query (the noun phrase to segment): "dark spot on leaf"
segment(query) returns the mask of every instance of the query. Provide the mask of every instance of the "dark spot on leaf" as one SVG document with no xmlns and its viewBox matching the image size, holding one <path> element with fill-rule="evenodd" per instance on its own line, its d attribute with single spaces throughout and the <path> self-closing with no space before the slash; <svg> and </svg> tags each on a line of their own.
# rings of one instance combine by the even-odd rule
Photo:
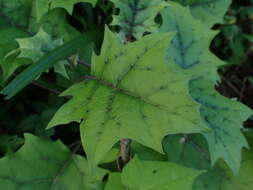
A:
<svg viewBox="0 0 253 190">
<path fill-rule="evenodd" d="M 160 90 L 163 90 L 167 87 L 164 86 L 160 86 Z"/>
<path fill-rule="evenodd" d="M 142 115 L 142 118 L 145 119 L 148 117 L 146 115 Z"/>
</svg>

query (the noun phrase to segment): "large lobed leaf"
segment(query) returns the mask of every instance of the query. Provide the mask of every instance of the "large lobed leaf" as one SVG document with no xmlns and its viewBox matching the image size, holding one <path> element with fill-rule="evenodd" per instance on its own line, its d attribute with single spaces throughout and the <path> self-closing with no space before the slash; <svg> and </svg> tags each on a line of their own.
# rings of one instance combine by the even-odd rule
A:
<svg viewBox="0 0 253 190">
<path fill-rule="evenodd" d="M 0 179 L 1 189 L 12 190 L 57 190 L 61 189 L 72 190 L 97 190 L 101 189 L 101 181 L 106 172 L 106 171 L 97 167 L 93 174 L 88 170 L 87 161 L 81 156 L 72 154 L 68 148 L 60 142 L 50 142 L 39 138 L 29 134 L 25 134 L 26 141 L 19 151 L 0 159 Z"/>
<path fill-rule="evenodd" d="M 183 69 L 182 72 L 186 73 L 193 76 L 195 78 L 203 75 L 207 77 L 212 81 L 216 82 L 218 78 L 217 71 L 217 67 L 225 64 L 209 51 L 209 46 L 212 40 L 217 33 L 217 32 L 211 30 L 204 25 L 199 21 L 192 17 L 189 7 L 184 7 L 176 3 L 170 3 L 169 6 L 161 11 L 161 15 L 163 20 L 162 24 L 158 32 L 176 32 L 176 34 L 172 41 L 168 46 L 166 55 L 167 59 L 172 60 Z"/>
<path fill-rule="evenodd" d="M 208 27 L 212 27 L 214 24 L 223 23 L 223 18 L 228 8 L 231 3 L 231 0 L 173 0 L 179 2 L 183 5 L 185 6 L 189 6 L 192 14 L 194 17 L 195 18 L 200 20 Z"/>
<path fill-rule="evenodd" d="M 219 158 L 223 158 L 235 174 L 240 168 L 241 155 L 240 151 L 242 147 L 247 147 L 247 143 L 240 130 L 242 126 L 242 122 L 246 120 L 252 113 L 252 112 L 249 108 L 238 102 L 224 97 L 214 90 L 214 86 L 218 78 L 217 71 L 217 66 L 224 64 L 209 51 L 209 45 L 215 33 L 211 31 L 199 21 L 193 18 L 189 9 L 178 4 L 172 3 L 161 12 L 163 22 L 160 31 L 164 32 L 169 31 L 173 31 L 177 32 L 176 36 L 172 41 L 168 48 L 167 55 L 168 60 L 174 60 L 174 62 L 182 68 L 182 72 L 193 76 L 194 80 L 190 82 L 190 93 L 194 99 L 202 105 L 201 110 L 202 117 L 206 122 L 208 126 L 212 129 L 212 133 L 204 133 L 209 145 L 213 165 Z"/>
<path fill-rule="evenodd" d="M 99 162 L 117 141 L 123 138 L 130 138 L 156 150 L 162 152 L 161 142 L 164 136 L 168 134 L 183 133 L 192 133 L 201 132 L 206 130 L 199 113 L 199 105 L 194 102 L 188 93 L 188 84 L 190 77 L 181 73 L 177 65 L 171 64 L 166 64 L 164 57 L 166 47 L 173 35 L 166 33 L 147 36 L 136 42 L 125 45 L 120 44 L 116 36 L 107 29 L 105 32 L 105 37 L 100 56 L 93 55 L 92 62 L 92 73 L 93 77 L 86 81 L 75 85 L 62 94 L 64 96 L 72 96 L 73 98 L 60 109 L 49 124 L 49 127 L 74 121 L 81 122 L 81 134 L 84 146 L 88 159 L 92 166 L 96 166 Z"/>
<path fill-rule="evenodd" d="M 141 38 L 145 32 L 153 32 L 157 29 L 157 25 L 154 20 L 156 15 L 158 14 L 161 9 L 165 6 L 165 2 L 162 0 L 111 0 L 120 11 L 119 15 L 114 15 L 113 18 L 112 25 L 116 25 L 120 26 L 121 29 L 120 34 L 123 39 L 126 38 L 131 38 L 132 36 L 136 38 L 137 39 Z"/>
<path fill-rule="evenodd" d="M 235 100 L 226 98 L 222 96 L 214 90 L 212 83 L 204 78 L 200 78 L 200 79 L 192 81 L 190 84 L 190 90 L 192 95 L 198 102 L 202 104 L 201 110 L 202 116 L 205 120 L 209 127 L 213 129 L 211 133 L 203 133 L 208 143 L 213 166 L 216 161 L 218 161 L 221 157 L 228 164 L 235 174 L 239 171 L 240 167 L 241 159 L 241 149 L 244 147 L 248 147 L 247 141 L 241 131 L 242 125 L 245 120 L 249 118 L 253 111 L 239 102 Z"/>
</svg>

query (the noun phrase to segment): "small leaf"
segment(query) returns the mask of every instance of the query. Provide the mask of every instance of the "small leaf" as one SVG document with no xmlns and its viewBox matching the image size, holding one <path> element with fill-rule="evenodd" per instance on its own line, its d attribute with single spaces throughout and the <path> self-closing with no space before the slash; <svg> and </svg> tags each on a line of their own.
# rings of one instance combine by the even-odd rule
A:
<svg viewBox="0 0 253 190">
<path fill-rule="evenodd" d="M 52 36 L 47 33 L 41 28 L 40 28 L 37 34 L 32 37 L 17 39 L 18 44 L 19 42 L 20 53 L 19 57 L 25 58 L 29 58 L 35 62 L 37 61 L 43 56 L 49 52 L 62 45 L 63 43 L 63 39 L 52 39 Z M 55 72 L 60 74 L 64 77 L 68 79 L 69 78 L 67 74 L 67 72 L 65 66 L 65 65 L 69 63 L 65 60 L 60 60 L 58 63 L 54 64 L 54 68 Z"/>
<path fill-rule="evenodd" d="M 83 40 L 84 36 L 79 36 L 57 48 L 51 52 L 42 57 L 37 63 L 30 66 L 6 86 L 1 92 L 2 94 L 7 95 L 6 99 L 10 99 L 12 97 L 20 91 L 31 82 L 48 69 L 54 64 L 70 55 L 83 45 L 90 41 L 91 40 L 90 35 L 91 34 L 87 34 Z"/>
<path fill-rule="evenodd" d="M 139 160 L 137 156 L 129 162 L 123 170 L 122 175 L 122 183 L 130 190 L 169 190 L 173 189 L 182 190 L 192 190 L 192 185 L 196 177 L 198 177 L 204 171 L 200 171 L 184 167 L 183 166 L 168 162 L 150 161 L 143 161 Z"/>
<path fill-rule="evenodd" d="M 45 30 L 51 37 L 55 38 L 62 39 L 66 42 L 80 35 L 78 31 L 71 26 L 66 20 L 67 12 L 63 9 L 55 9 L 51 11 L 41 19 L 38 24 L 35 20 L 36 16 L 35 11 L 32 0 L 24 0 L 20 1 L 14 0 L 7 1 L 0 1 L 0 6 L 4 8 L 0 10 L 3 17 L 3 22 L 0 17 L 0 35 L 2 39 L 0 43 L 0 66 L 3 71 L 0 77 L 0 85 L 4 86 L 15 70 L 20 67 L 32 63 L 28 60 L 20 59 L 16 57 L 12 56 L 14 58 L 6 60 L 6 56 L 9 57 L 9 55 L 16 51 L 17 45 L 18 44 L 15 39 L 20 38 L 25 38 L 33 35 L 37 33 L 39 28 Z M 59 73 L 66 77 L 66 72 L 62 70 L 56 69 L 56 72 L 61 72 Z"/>
<path fill-rule="evenodd" d="M 74 155 L 60 142 L 51 142 L 40 139 L 30 134 L 25 134 L 25 145 L 17 152 L 0 159 L 0 183 L 2 189 L 14 190 L 18 189 L 35 190 L 33 189 L 42 190 L 55 190 L 64 189 L 79 190 L 83 189 L 92 190 L 96 187 L 99 187 L 102 179 L 106 172 L 105 170 L 98 168 L 94 170 L 92 176 L 87 167 L 87 161 L 82 157 L 78 155 Z"/>
<path fill-rule="evenodd" d="M 93 55 L 92 60 L 92 75 L 91 79 L 73 86 L 62 94 L 64 96 L 72 96 L 73 98 L 67 103 L 61 107 L 49 124 L 50 127 L 75 121 L 79 122 L 83 119 L 84 120 L 81 124 L 81 135 L 86 153 L 89 161 L 92 167 L 97 165 L 116 142 L 123 138 L 130 138 L 157 151 L 162 152 L 161 142 L 164 136 L 168 134 L 183 133 L 192 133 L 206 131 L 206 127 L 203 123 L 199 113 L 199 106 L 191 98 L 188 93 L 188 86 L 189 76 L 178 72 L 178 66 L 171 64 L 166 64 L 164 57 L 166 47 L 173 35 L 166 33 L 146 36 L 140 40 L 126 45 L 120 44 L 116 36 L 107 29 L 100 56 Z"/>
<path fill-rule="evenodd" d="M 36 35 L 35 35 L 31 37 L 21 38 L 17 39 L 21 53 L 20 53 L 19 57 L 28 58 L 29 58 L 35 62 L 39 60 L 42 56 L 49 52 L 53 50 L 57 47 L 62 45 L 64 40 L 60 39 L 53 40 L 52 37 L 41 28 Z"/>
</svg>

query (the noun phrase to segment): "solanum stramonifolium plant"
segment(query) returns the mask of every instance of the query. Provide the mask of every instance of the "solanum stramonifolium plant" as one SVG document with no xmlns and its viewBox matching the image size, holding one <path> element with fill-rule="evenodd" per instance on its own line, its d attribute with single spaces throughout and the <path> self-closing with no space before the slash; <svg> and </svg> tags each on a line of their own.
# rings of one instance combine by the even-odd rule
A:
<svg viewBox="0 0 253 190">
<path fill-rule="evenodd" d="M 16 90 L 17 85 L 24 85 L 35 79 L 43 78 L 42 72 L 47 72 L 49 67 L 53 66 L 57 82 L 64 81 L 62 86 L 70 86 L 60 94 L 67 99 L 54 115 L 48 124 L 48 128 L 59 126 L 64 127 L 78 123 L 81 140 L 77 149 L 72 150 L 72 144 L 68 147 L 59 141 L 55 142 L 26 133 L 23 146 L 18 150 L 0 159 L 0 187 L 10 190 L 24 189 L 29 190 L 56 190 L 60 189 L 83 190 L 215 190 L 239 189 L 244 190 L 252 186 L 253 182 L 247 175 L 252 171 L 253 158 L 250 156 L 251 150 L 241 152 L 242 148 L 250 147 L 242 131 L 243 122 L 253 113 L 250 109 L 236 100 L 224 97 L 214 89 L 219 79 L 218 68 L 225 64 L 209 50 L 211 42 L 218 32 L 210 28 L 215 24 L 223 22 L 223 17 L 230 4 L 230 0 L 191 0 L 187 1 L 143 0 L 114 0 L 109 1 L 83 0 L 73 0 L 66 2 L 62 0 L 47 1 L 37 0 L 14 0 L 6 1 L 0 0 L 0 14 L 4 16 L 0 18 L 0 33 L 3 37 L 0 47 L 0 66 L 2 70 L 0 83 L 3 87 L 20 66 L 30 66 L 1 91 L 10 98 L 22 88 Z M 112 22 L 101 27 L 101 17 L 94 16 L 104 11 L 112 11 Z M 73 70 L 84 75 L 80 81 L 72 81 Z M 81 25 L 94 22 L 95 31 L 88 31 Z M 77 64 L 87 67 L 84 73 L 78 70 Z M 85 153 L 77 155 L 81 144 Z M 251 133 L 246 133 L 247 138 L 251 139 Z M 123 154 L 129 160 L 122 160 Z M 32 77 L 27 77 L 33 73 Z"/>
</svg>

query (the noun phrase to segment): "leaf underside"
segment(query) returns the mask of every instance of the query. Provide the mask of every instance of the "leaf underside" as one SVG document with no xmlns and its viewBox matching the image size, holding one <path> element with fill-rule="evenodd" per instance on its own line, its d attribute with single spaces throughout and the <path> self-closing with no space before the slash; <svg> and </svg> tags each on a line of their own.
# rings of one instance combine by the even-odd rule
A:
<svg viewBox="0 0 253 190">
<path fill-rule="evenodd" d="M 177 4 L 173 4 L 163 10 L 161 14 L 164 22 L 160 30 L 163 32 L 173 31 L 177 32 L 176 37 L 173 39 L 167 52 L 167 59 L 172 60 L 182 68 L 182 73 L 186 73 L 190 75 L 194 78 L 189 84 L 190 93 L 193 98 L 202 105 L 201 108 L 201 114 L 207 125 L 212 129 L 212 133 L 203 133 L 209 145 L 209 149 L 211 153 L 211 159 L 213 164 L 220 158 L 224 159 L 234 173 L 237 173 L 240 167 L 241 153 L 240 148 L 247 147 L 247 143 L 240 130 L 242 126 L 242 122 L 246 120 L 252 113 L 252 112 L 249 108 L 238 102 L 224 97 L 215 91 L 214 87 L 218 78 L 217 70 L 217 66 L 224 64 L 209 51 L 209 45 L 215 33 L 210 30 L 199 21 L 193 18 L 190 12 L 189 8 L 181 6 Z"/>
</svg>

